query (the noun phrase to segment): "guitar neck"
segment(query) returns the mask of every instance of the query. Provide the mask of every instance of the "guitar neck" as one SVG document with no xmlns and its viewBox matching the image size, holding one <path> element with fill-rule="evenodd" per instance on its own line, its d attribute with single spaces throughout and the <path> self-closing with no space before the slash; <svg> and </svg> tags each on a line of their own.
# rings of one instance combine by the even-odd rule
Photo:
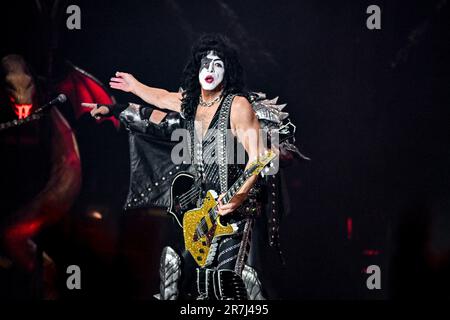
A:
<svg viewBox="0 0 450 320">
<path fill-rule="evenodd" d="M 249 178 L 255 174 L 253 173 L 248 169 L 242 174 L 228 190 L 225 194 L 221 201 L 224 205 L 225 204 L 231 201 L 231 200 L 237 193 Z M 210 214 L 211 219 L 214 220 L 218 217 L 218 214 L 216 210 L 211 210 L 209 214 Z"/>
<path fill-rule="evenodd" d="M 250 165 L 238 179 L 234 183 L 228 190 L 222 198 L 221 201 L 224 205 L 225 204 L 229 203 L 247 181 L 251 177 L 254 175 L 258 175 L 271 160 L 276 156 L 274 152 L 269 150 L 260 158 L 251 163 Z M 213 219 L 217 218 L 216 210 L 211 210 L 210 213 Z"/>
<path fill-rule="evenodd" d="M 232 199 L 246 182 L 253 174 L 247 170 L 235 181 L 235 182 L 227 191 L 222 199 L 222 203 L 224 204 L 229 203 Z"/>
</svg>

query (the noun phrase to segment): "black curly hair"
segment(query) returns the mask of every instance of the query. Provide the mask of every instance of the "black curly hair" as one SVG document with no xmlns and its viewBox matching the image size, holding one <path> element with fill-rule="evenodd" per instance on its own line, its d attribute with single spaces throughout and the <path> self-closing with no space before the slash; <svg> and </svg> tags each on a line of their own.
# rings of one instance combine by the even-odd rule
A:
<svg viewBox="0 0 450 320">
<path fill-rule="evenodd" d="M 225 69 L 223 84 L 223 90 L 222 95 L 225 96 L 231 93 L 244 94 L 244 82 L 243 69 L 238 57 L 238 51 L 235 45 L 225 36 L 221 34 L 204 34 L 195 42 L 191 49 L 190 57 L 184 69 L 182 82 L 183 94 L 181 109 L 183 114 L 186 119 L 190 119 L 195 117 L 195 111 L 199 101 L 199 97 L 201 90 L 200 84 L 198 78 L 201 60 L 212 50 L 223 60 Z"/>
</svg>

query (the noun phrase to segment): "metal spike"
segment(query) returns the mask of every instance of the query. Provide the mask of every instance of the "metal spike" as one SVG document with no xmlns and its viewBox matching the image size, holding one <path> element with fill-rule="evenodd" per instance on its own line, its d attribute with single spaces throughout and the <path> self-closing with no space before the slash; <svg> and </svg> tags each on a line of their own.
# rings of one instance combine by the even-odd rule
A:
<svg viewBox="0 0 450 320">
<path fill-rule="evenodd" d="M 282 120 L 283 120 L 289 116 L 289 113 L 285 112 L 280 112 L 279 115 L 279 119 Z"/>
<path fill-rule="evenodd" d="M 269 103 L 275 105 L 277 102 L 279 97 L 278 96 L 270 100 L 268 100 Z"/>
</svg>

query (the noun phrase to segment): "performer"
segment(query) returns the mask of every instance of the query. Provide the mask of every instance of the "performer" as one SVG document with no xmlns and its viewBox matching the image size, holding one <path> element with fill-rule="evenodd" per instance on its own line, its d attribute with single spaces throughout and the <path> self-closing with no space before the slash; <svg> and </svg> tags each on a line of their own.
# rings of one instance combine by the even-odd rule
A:
<svg viewBox="0 0 450 320">
<path fill-rule="evenodd" d="M 246 92 L 244 88 L 243 71 L 235 48 L 226 37 L 219 35 L 204 35 L 194 44 L 190 58 L 185 68 L 181 91 L 173 92 L 144 85 L 130 74 L 118 71 L 109 83 L 112 88 L 135 94 L 153 107 L 133 104 L 126 106 L 96 106 L 91 113 L 94 117 L 108 116 L 112 113 L 120 118 L 130 132 L 131 183 L 125 209 L 149 206 L 169 206 L 170 179 L 179 171 L 186 170 L 194 173 L 200 186 L 199 200 L 205 196 L 207 190 L 216 190 L 223 194 L 244 171 L 246 165 L 235 162 L 239 148 L 235 144 L 241 144 L 246 153 L 247 166 L 266 150 L 260 131 L 260 118 L 280 124 L 287 116 L 274 101 L 265 100 L 265 95 Z M 250 245 L 252 224 L 261 211 L 261 191 L 256 175 L 246 181 L 235 197 L 225 204 L 219 202 L 218 211 L 224 223 L 233 223 L 238 229 L 233 235 L 221 237 L 217 245 L 214 261 L 201 268 L 197 267 L 191 255 L 184 251 L 181 257 L 170 247 L 166 247 L 161 258 L 161 299 L 233 299 L 262 298 L 260 284 L 253 269 L 245 265 Z M 175 144 L 169 137 L 175 128 L 186 128 L 190 135 L 189 148 L 190 160 L 175 164 L 170 158 L 171 151 Z M 231 132 L 233 140 L 227 139 L 227 132 Z M 227 145 L 222 146 L 221 141 L 227 141 Z M 258 105 L 261 112 L 257 118 Z M 222 159 L 229 159 L 225 164 Z M 296 154 L 298 150 L 290 149 Z M 248 280 L 244 284 L 243 277 Z"/>
</svg>

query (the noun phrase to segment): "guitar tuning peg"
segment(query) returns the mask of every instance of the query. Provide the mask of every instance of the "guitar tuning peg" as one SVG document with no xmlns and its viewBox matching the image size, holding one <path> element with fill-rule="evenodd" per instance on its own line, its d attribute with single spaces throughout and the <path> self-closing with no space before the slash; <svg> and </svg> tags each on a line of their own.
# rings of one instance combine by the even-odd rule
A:
<svg viewBox="0 0 450 320">
<path fill-rule="evenodd" d="M 271 167 L 275 167 L 274 166 L 273 162 L 270 162 L 269 166 Z"/>
</svg>

